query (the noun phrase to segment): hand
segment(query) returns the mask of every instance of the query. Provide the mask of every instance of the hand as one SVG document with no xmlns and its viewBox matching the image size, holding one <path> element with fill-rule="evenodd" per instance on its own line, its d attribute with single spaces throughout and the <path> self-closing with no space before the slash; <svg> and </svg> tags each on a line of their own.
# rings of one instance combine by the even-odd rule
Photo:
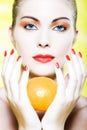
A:
<svg viewBox="0 0 87 130">
<path fill-rule="evenodd" d="M 77 54 L 76 54 L 74 50 L 72 48 L 72 51 L 70 55 L 71 55 L 71 60 L 70 58 L 67 54 L 66 58 L 66 62 L 68 67 L 69 73 L 69 77 L 66 83 L 66 78 L 64 78 L 63 74 L 59 66 L 59 63 L 55 69 L 57 80 L 58 87 L 57 89 L 57 93 L 54 100 L 46 112 L 42 120 L 42 126 L 44 129 L 45 130 L 49 130 L 47 129 L 54 130 L 64 130 L 64 126 L 67 118 L 75 106 L 80 96 L 82 88 L 83 85 L 86 77 L 86 71 L 82 57 L 81 53 Z"/>
<path fill-rule="evenodd" d="M 31 104 L 27 95 L 27 92 L 26 87 L 28 82 L 29 76 L 29 70 L 26 65 L 20 77 L 20 80 L 18 80 L 18 76 L 20 68 L 21 68 L 22 58 L 23 57 L 19 56 L 15 64 L 14 63 L 15 58 L 16 54 L 13 49 L 10 54 L 10 57 L 8 54 L 7 56 L 5 51 L 5 56 L 4 63 L 2 70 L 2 75 L 4 83 L 7 96 L 7 99 L 9 104 L 15 115 L 19 125 L 19 130 L 24 130 L 22 129 L 27 130 L 25 129 L 32 130 L 41 130 L 41 124 L 39 119 L 35 111 L 31 105 Z"/>
</svg>

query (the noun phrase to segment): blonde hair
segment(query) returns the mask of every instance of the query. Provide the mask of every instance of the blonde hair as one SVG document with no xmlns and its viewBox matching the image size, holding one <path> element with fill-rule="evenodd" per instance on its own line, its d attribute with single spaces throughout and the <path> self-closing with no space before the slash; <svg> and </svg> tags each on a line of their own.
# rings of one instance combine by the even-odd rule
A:
<svg viewBox="0 0 87 130">
<path fill-rule="evenodd" d="M 24 2 L 24 0 L 14 0 L 12 11 L 12 27 L 14 27 L 16 23 L 16 19 L 18 12 L 19 7 L 21 6 L 22 2 Z M 77 10 L 76 1 L 74 0 L 65 0 L 64 3 L 65 1 L 67 5 L 68 3 L 68 7 L 72 10 L 73 14 L 74 26 L 76 28 L 77 14 Z"/>
</svg>

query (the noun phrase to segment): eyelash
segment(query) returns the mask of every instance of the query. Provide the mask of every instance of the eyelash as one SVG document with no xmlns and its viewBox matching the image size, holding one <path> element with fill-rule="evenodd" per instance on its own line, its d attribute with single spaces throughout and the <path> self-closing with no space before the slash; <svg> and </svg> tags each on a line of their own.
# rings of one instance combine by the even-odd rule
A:
<svg viewBox="0 0 87 130">
<path fill-rule="evenodd" d="M 63 25 L 59 25 L 53 28 L 54 32 L 55 31 L 63 32 L 67 30 L 67 29 L 68 28 Z"/>
<path fill-rule="evenodd" d="M 37 27 L 35 25 L 31 24 L 26 24 L 24 27 L 25 29 L 30 30 L 37 30 Z"/>
<path fill-rule="evenodd" d="M 68 28 L 66 26 L 62 25 L 57 25 L 59 26 L 55 26 L 53 29 L 54 31 L 63 32 L 67 30 Z M 28 24 L 24 25 L 24 28 L 27 30 L 32 30 L 30 31 L 34 30 L 37 30 L 38 28 L 33 24 Z"/>
</svg>

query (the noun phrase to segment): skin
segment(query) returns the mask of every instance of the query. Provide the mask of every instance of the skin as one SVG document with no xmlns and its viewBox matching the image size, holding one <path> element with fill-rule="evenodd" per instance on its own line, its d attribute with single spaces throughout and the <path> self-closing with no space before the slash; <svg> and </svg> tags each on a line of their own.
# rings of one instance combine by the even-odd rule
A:
<svg viewBox="0 0 87 130">
<path fill-rule="evenodd" d="M 27 0 L 26 2 L 22 3 L 16 19 L 16 24 L 14 28 L 10 28 L 10 36 L 13 43 L 18 53 L 21 57 L 15 62 L 16 53 L 11 51 L 10 55 L 5 55 L 4 63 L 2 70 L 2 77 L 5 85 L 5 89 L 1 89 L 0 94 L 1 99 L 0 101 L 2 110 L 1 108 L 0 114 L 3 114 L 3 119 L 0 119 L 0 127 L 4 130 L 33 130 L 73 130 L 87 130 L 87 119 L 86 115 L 87 111 L 87 100 L 81 96 L 81 90 L 86 78 L 86 71 L 82 56 L 78 53 L 77 55 L 74 51 L 71 51 L 71 48 L 74 43 L 76 38 L 77 32 L 74 27 L 74 23 L 72 15 L 72 12 L 65 3 L 64 1 L 58 0 L 37 0 L 37 3 L 35 3 L 35 0 Z M 40 112 L 36 112 L 31 105 L 30 101 L 27 96 L 26 88 L 28 80 L 35 76 L 46 76 L 50 77 L 56 81 L 58 85 L 58 90 L 54 100 L 42 117 Z M 38 62 L 32 58 L 34 56 L 38 54 L 49 54 L 55 57 L 51 62 L 45 63 Z M 68 70 L 68 75 L 65 79 L 62 73 L 64 62 L 67 64 Z M 21 64 L 27 65 L 27 69 L 24 69 L 20 75 L 20 80 L 19 82 L 17 76 L 21 68 Z M 59 65 L 55 65 L 58 61 Z M 31 23 L 35 26 L 30 26 Z M 5 125 L 3 124 L 5 119 Z M 69 53 L 70 57 L 67 55 Z M 58 26 L 62 25 L 62 27 Z"/>
<path fill-rule="evenodd" d="M 50 1 L 42 1 L 41 3 L 39 0 L 35 6 L 34 1 L 29 1 L 25 2 L 28 4 L 22 4 L 22 9 L 21 7 L 16 21 L 16 25 L 14 29 L 12 38 L 16 47 L 17 51 L 19 52 L 19 54 L 23 56 L 23 63 L 28 65 L 31 72 L 32 72 L 37 75 L 50 75 L 54 74 L 54 64 L 58 61 L 61 65 L 62 66 L 64 62 L 64 58 L 66 54 L 70 49 L 76 36 L 76 31 L 74 30 L 73 21 L 74 23 L 72 16 L 71 18 L 71 14 L 70 9 L 65 7 L 65 3 L 64 5 L 62 1 L 61 3 L 56 5 L 57 0 L 55 2 L 52 0 L 50 5 L 49 2 Z M 35 62 L 32 57 L 38 54 L 39 51 L 39 54 L 49 54 L 54 56 L 55 58 L 53 61 L 46 64 L 43 64 Z M 66 31 L 61 33 L 61 31 L 55 31 L 58 30 L 56 26 L 60 24 L 64 24 L 62 25 L 68 30 Z M 26 28 L 24 31 L 24 26 L 28 23 L 36 25 L 29 31 Z M 31 18 L 26 18 L 26 16 L 33 17 L 37 19 L 39 21 L 36 21 Z M 61 11 L 61 5 L 63 9 L 62 13 Z M 52 21 L 56 19 L 59 19 L 54 22 Z M 51 13 L 50 18 L 49 16 L 49 12 Z M 46 45 L 45 49 L 42 48 Z M 24 9 L 24 8 L 26 8 L 25 12 Z M 59 12 L 61 12 L 61 13 L 62 14 L 58 13 Z M 64 19 L 61 17 L 65 17 Z M 25 44 L 25 40 L 26 38 L 26 42 Z M 25 49 L 25 45 L 27 46 Z M 62 27 L 60 30 L 63 29 Z M 53 9 L 53 10 L 51 9 L 52 7 Z M 29 26 L 25 27 L 28 28 L 28 27 Z M 69 35 L 70 37 L 67 36 Z M 64 37 L 63 39 L 61 38 Z M 66 42 L 65 40 L 66 38 Z M 41 43 L 41 47 L 40 45 Z M 31 45 L 31 49 L 30 47 Z"/>
</svg>

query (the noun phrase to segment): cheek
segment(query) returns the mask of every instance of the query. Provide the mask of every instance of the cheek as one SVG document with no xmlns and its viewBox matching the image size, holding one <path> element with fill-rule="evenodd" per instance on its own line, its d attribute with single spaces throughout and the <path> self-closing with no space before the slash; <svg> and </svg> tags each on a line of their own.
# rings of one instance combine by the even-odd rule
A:
<svg viewBox="0 0 87 130">
<path fill-rule="evenodd" d="M 26 51 L 31 52 L 33 51 L 35 46 L 36 46 L 37 39 L 36 38 L 36 34 L 30 33 L 24 33 L 24 31 L 20 30 L 20 33 L 17 29 L 14 33 L 14 37 L 16 46 L 16 48 L 18 51 L 19 52 L 25 52 L 26 54 Z"/>
<path fill-rule="evenodd" d="M 54 48 L 54 52 L 55 50 L 59 56 L 62 55 L 66 54 L 72 46 L 74 37 L 74 32 L 73 34 L 67 33 L 62 33 L 60 34 L 56 33 L 56 34 L 50 37 L 50 39 Z"/>
<path fill-rule="evenodd" d="M 35 50 L 37 41 L 36 35 L 30 35 L 32 34 L 28 35 L 30 34 L 26 35 L 23 33 L 22 34 L 22 30 L 21 33 L 16 32 L 18 33 L 16 33 L 15 31 L 14 36 L 16 47 L 16 49 L 18 53 L 19 56 L 20 54 L 23 58 L 23 64 L 27 64 L 27 65 L 31 63 L 31 56 L 35 54 L 36 52 L 36 48 Z"/>
</svg>

